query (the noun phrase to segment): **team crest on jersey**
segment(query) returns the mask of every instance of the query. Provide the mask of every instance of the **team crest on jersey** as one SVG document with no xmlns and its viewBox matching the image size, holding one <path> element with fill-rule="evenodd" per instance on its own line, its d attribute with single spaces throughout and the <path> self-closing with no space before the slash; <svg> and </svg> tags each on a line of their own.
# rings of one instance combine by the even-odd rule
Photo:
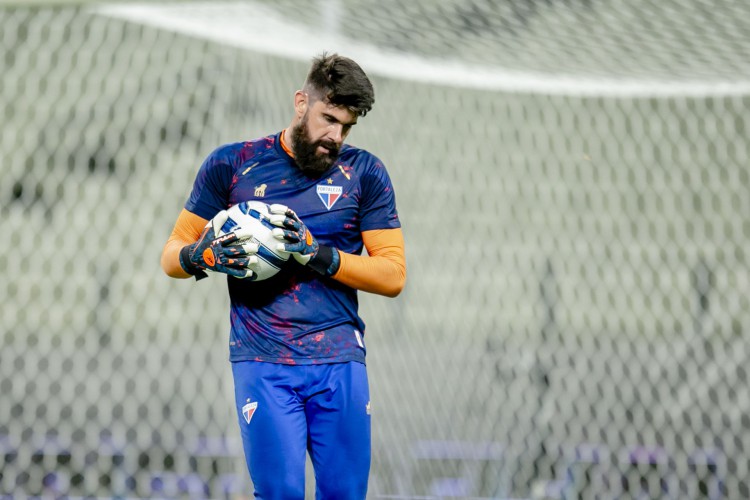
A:
<svg viewBox="0 0 750 500">
<path fill-rule="evenodd" d="M 248 424 L 249 424 L 255 411 L 257 408 L 258 402 L 252 402 L 248 399 L 246 404 L 242 408 L 242 414 Z"/>
<path fill-rule="evenodd" d="M 317 185 L 317 193 L 320 198 L 328 210 L 330 210 L 337 200 L 341 197 L 343 190 L 342 186 L 326 185 Z"/>
</svg>

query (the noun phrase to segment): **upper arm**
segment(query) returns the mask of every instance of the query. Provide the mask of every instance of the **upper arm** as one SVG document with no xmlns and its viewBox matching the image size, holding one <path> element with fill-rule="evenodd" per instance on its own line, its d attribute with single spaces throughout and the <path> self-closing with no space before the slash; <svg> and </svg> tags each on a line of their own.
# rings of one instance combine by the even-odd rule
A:
<svg viewBox="0 0 750 500">
<path fill-rule="evenodd" d="M 338 271 L 333 278 L 355 289 L 392 297 L 398 295 L 404 287 L 406 278 L 406 266 L 403 235 L 396 207 L 395 193 L 389 176 L 384 166 L 376 157 L 372 156 L 361 179 L 361 198 L 359 210 L 360 224 L 360 231 L 362 242 L 367 250 L 368 256 L 340 253 L 341 263 Z"/>
<path fill-rule="evenodd" d="M 196 175 L 190 195 L 185 205 L 185 209 L 193 214 L 208 220 L 220 211 L 227 208 L 229 200 L 229 194 L 234 178 L 233 153 L 235 145 L 229 145 L 218 148 L 205 159 Z"/>
<path fill-rule="evenodd" d="M 361 180 L 361 202 L 359 210 L 360 224 L 360 229 L 363 233 L 373 230 L 401 228 L 396 205 L 395 192 L 389 175 L 385 167 L 376 157 L 372 157 L 371 162 Z"/>
</svg>

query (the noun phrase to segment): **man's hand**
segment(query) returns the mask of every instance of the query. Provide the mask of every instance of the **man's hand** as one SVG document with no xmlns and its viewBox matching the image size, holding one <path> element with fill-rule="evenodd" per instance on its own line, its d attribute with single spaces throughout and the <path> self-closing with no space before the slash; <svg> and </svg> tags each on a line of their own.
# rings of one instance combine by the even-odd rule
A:
<svg viewBox="0 0 750 500">
<path fill-rule="evenodd" d="M 208 223 L 196 242 L 182 248 L 179 255 L 181 267 L 188 273 L 195 276 L 197 280 L 207 277 L 205 270 L 209 270 L 226 274 L 238 278 L 247 278 L 252 277 L 253 273 L 248 266 L 257 262 L 258 245 L 254 243 L 237 244 L 238 241 L 252 236 L 249 231 L 240 229 L 238 231 L 218 236 L 221 228 L 227 220 L 228 216 L 227 211 L 222 210 Z"/>
<path fill-rule="evenodd" d="M 288 252 L 301 264 L 309 267 L 326 276 L 330 276 L 336 273 L 340 264 L 340 258 L 335 248 L 320 245 L 314 236 L 292 209 L 280 204 L 271 204 L 269 210 L 271 214 L 270 222 L 278 227 L 273 230 L 273 235 L 280 241 L 276 250 Z"/>
<path fill-rule="evenodd" d="M 299 218 L 294 211 L 284 205 L 278 204 L 272 204 L 269 208 L 271 215 L 270 222 L 279 227 L 273 230 L 273 235 L 282 242 L 278 244 L 277 250 L 289 252 L 301 265 L 307 265 L 311 258 L 315 257 L 319 250 L 319 245 L 316 239 L 305 225 Z"/>
</svg>

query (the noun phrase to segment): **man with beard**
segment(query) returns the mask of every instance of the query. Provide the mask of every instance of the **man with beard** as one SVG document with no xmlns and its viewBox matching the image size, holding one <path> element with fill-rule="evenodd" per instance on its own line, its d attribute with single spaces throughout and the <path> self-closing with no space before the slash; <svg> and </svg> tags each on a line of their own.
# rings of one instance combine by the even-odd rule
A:
<svg viewBox="0 0 750 500">
<path fill-rule="evenodd" d="M 206 269 L 226 273 L 231 304 L 229 349 L 234 379 L 237 413 L 249 472 L 258 498 L 304 499 L 306 452 L 311 458 L 315 471 L 317 499 L 365 499 L 370 462 L 370 402 L 365 362 L 364 323 L 358 314 L 357 290 L 394 297 L 402 291 L 406 276 L 403 240 L 391 181 L 380 159 L 366 151 L 343 143 L 353 125 L 370 110 L 374 101 L 373 85 L 357 63 L 343 56 L 325 54 L 314 59 L 303 88 L 294 94 L 294 118 L 284 131 L 256 140 L 222 146 L 209 155 L 198 172 L 192 191 L 162 252 L 162 267 L 170 277 L 203 279 Z M 256 248 L 234 244 L 234 236 L 217 238 L 217 231 L 227 219 L 226 208 L 249 199 L 269 203 L 280 247 L 293 255 L 279 273 L 267 280 L 253 281 Z"/>
</svg>

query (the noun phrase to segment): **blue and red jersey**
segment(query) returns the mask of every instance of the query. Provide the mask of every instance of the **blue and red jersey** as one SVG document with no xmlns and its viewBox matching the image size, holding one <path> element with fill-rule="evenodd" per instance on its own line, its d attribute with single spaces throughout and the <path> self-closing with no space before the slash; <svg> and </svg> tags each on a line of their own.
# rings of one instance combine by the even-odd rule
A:
<svg viewBox="0 0 750 500">
<path fill-rule="evenodd" d="M 360 254 L 363 248 L 362 231 L 400 228 L 392 182 L 382 162 L 369 152 L 347 145 L 342 146 L 338 160 L 322 177 L 313 179 L 303 174 L 283 148 L 278 133 L 257 140 L 221 146 L 209 155 L 199 170 L 185 209 L 203 218 L 211 219 L 220 211 L 243 201 L 256 200 L 269 204 L 280 203 L 293 209 L 320 243 L 350 254 Z M 364 363 L 366 351 L 363 339 L 365 324 L 359 316 L 356 290 L 317 273 L 289 259 L 278 274 L 264 281 L 252 281 L 228 278 L 231 326 L 229 348 L 231 361 L 253 360 L 289 364 L 312 364 L 356 361 Z"/>
</svg>

